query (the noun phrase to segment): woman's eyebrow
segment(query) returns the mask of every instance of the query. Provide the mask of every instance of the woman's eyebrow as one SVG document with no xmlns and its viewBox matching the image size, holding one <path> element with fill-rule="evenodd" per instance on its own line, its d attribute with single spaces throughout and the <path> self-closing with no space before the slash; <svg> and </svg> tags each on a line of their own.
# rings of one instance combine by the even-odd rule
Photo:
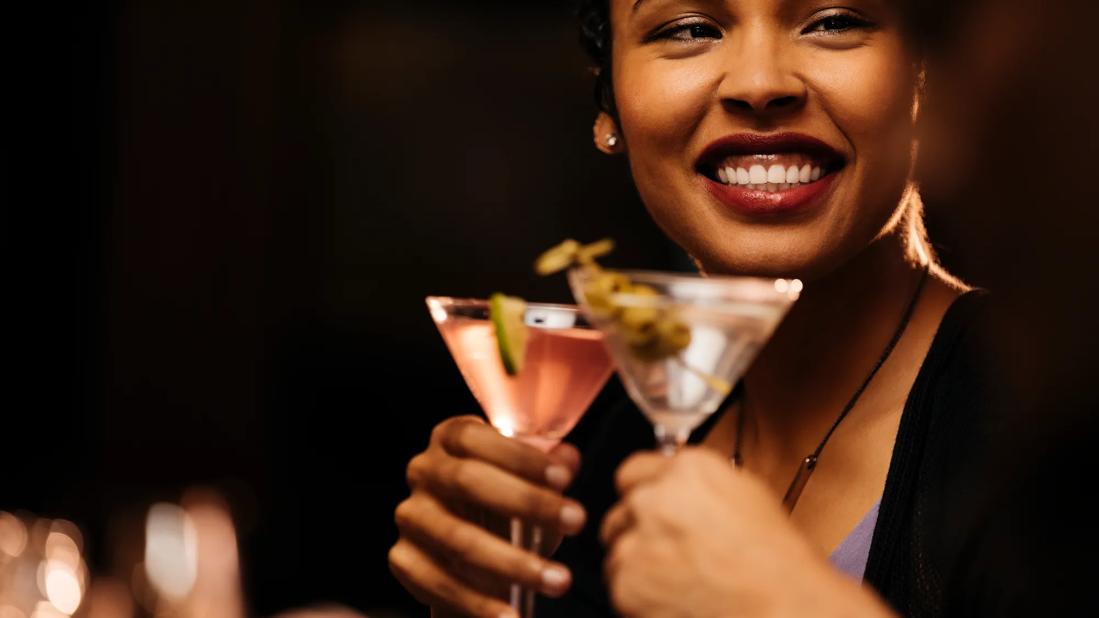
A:
<svg viewBox="0 0 1099 618">
<path fill-rule="evenodd" d="M 643 4 L 648 5 L 652 4 L 655 2 L 659 2 L 659 0 L 635 0 L 632 6 L 631 15 L 637 13 Z M 723 4 L 725 0 L 706 0 L 705 4 Z M 779 0 L 784 3 L 790 0 Z"/>
</svg>

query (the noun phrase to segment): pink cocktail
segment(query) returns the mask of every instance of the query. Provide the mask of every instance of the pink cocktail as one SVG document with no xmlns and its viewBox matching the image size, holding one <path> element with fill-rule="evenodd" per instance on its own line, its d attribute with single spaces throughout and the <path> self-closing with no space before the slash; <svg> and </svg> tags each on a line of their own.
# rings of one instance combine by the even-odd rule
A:
<svg viewBox="0 0 1099 618">
<path fill-rule="evenodd" d="M 521 370 L 515 375 L 508 375 L 500 356 L 495 327 L 490 318 L 489 304 L 487 300 L 428 297 L 426 301 L 432 316 L 463 377 L 493 426 L 502 434 L 547 451 L 557 444 L 573 428 L 600 391 L 614 369 L 603 342 L 604 335 L 589 325 L 576 306 L 528 303 L 523 318 L 527 331 L 527 342 Z M 513 520 L 511 527 L 512 542 L 537 552 L 541 532 L 535 528 L 525 531 L 520 520 Z M 523 595 L 517 586 L 512 586 L 512 606 L 524 616 L 532 616 L 533 598 L 529 591 Z"/>
<path fill-rule="evenodd" d="M 604 346 L 602 333 L 589 327 L 574 306 L 529 304 L 524 319 L 529 331 L 524 367 L 516 376 L 508 376 L 501 361 L 494 327 L 488 316 L 488 302 L 481 300 L 428 297 L 427 302 L 432 315 L 459 369 L 492 425 L 503 434 L 547 450 L 556 444 L 571 430 L 601 389 L 614 369 Z"/>
</svg>

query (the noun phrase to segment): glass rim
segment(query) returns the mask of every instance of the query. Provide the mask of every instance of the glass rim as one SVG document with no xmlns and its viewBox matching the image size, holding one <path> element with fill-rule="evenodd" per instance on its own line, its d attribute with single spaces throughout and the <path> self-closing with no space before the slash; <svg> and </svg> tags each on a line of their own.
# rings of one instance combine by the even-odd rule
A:
<svg viewBox="0 0 1099 618">
<path fill-rule="evenodd" d="M 795 278 L 773 277 L 765 277 L 750 275 L 711 275 L 699 273 L 649 270 L 638 269 L 601 268 L 606 272 L 614 272 L 628 275 L 632 278 L 642 278 L 657 281 L 673 282 L 678 281 L 690 281 L 722 283 L 745 282 L 754 282 L 764 285 L 773 286 L 775 281 L 783 281 L 792 282 L 801 280 Z M 575 267 L 569 270 L 570 273 L 586 274 L 585 268 Z"/>
<path fill-rule="evenodd" d="M 663 271 L 605 268 L 602 272 L 620 273 L 626 276 L 632 281 L 667 286 L 678 284 L 693 286 L 700 286 L 711 289 L 734 286 L 741 289 L 741 294 L 748 290 L 749 295 L 761 294 L 771 300 L 767 302 L 795 302 L 800 296 L 803 286 L 799 279 L 773 278 L 753 276 L 727 275 L 706 275 L 699 273 L 682 273 Z M 570 283 L 584 281 L 591 277 L 593 273 L 581 267 L 573 267 L 567 272 Z"/>
<path fill-rule="evenodd" d="M 489 304 L 489 299 L 484 299 L 468 297 L 458 297 L 434 295 L 425 296 L 425 302 L 430 303 L 435 302 L 452 305 L 459 305 L 471 307 L 483 307 L 487 308 Z M 527 308 L 558 310 L 581 313 L 580 307 L 575 304 L 527 302 Z"/>
<path fill-rule="evenodd" d="M 598 329 L 591 321 L 579 305 L 571 304 L 527 302 L 524 319 L 526 327 L 550 331 L 550 330 L 575 329 L 597 331 Z M 428 296 L 424 298 L 428 309 L 437 325 L 446 320 L 442 316 L 463 318 L 489 322 L 489 299 L 467 298 L 443 296 Z M 558 325 L 543 322 L 545 314 L 566 314 L 570 317 L 567 325 Z M 452 314 L 453 310 L 469 312 L 479 315 L 466 315 Z M 526 318 L 535 312 L 534 319 L 528 322 Z M 541 319 L 536 315 L 540 312 L 544 315 Z"/>
</svg>

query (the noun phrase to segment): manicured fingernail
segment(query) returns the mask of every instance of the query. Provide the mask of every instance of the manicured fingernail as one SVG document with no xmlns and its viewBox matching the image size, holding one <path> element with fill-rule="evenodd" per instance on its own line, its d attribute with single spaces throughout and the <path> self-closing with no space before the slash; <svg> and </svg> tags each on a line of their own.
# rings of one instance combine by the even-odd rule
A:
<svg viewBox="0 0 1099 618">
<path fill-rule="evenodd" d="M 565 531 L 577 531 L 582 528 L 585 518 L 584 511 L 578 506 L 571 504 L 567 504 L 562 507 L 560 514 L 560 520 Z"/>
<path fill-rule="evenodd" d="M 566 488 L 571 480 L 571 474 L 568 468 L 558 464 L 554 464 L 547 467 L 545 472 L 545 476 L 548 483 L 555 488 L 562 490 Z"/>
<path fill-rule="evenodd" d="M 557 594 L 563 592 L 569 580 L 569 574 L 567 570 L 559 566 L 551 565 L 543 570 L 541 576 L 543 592 L 551 594 Z"/>
<path fill-rule="evenodd" d="M 504 611 L 499 614 L 499 618 L 518 618 L 518 616 L 513 610 L 509 609 Z"/>
</svg>

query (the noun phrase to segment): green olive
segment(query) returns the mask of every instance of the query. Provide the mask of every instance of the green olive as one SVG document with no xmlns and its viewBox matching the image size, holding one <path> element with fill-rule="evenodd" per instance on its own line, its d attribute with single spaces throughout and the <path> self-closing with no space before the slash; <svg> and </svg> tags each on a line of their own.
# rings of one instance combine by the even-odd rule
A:
<svg viewBox="0 0 1099 618">
<path fill-rule="evenodd" d="M 669 317 L 660 321 L 655 324 L 655 329 L 659 343 L 660 352 L 664 355 L 672 355 L 677 353 L 688 347 L 691 341 L 691 331 L 684 323 Z"/>
<path fill-rule="evenodd" d="M 606 315 L 617 315 L 621 312 L 621 308 L 615 305 L 612 299 L 613 295 L 620 293 L 625 288 L 629 286 L 628 278 L 620 273 L 600 271 L 595 274 L 585 283 L 584 290 L 586 302 L 595 312 Z"/>
<path fill-rule="evenodd" d="M 589 265 L 594 264 L 595 259 L 610 253 L 614 249 L 615 245 L 614 241 L 608 238 L 584 246 L 578 249 L 575 258 L 576 262 L 582 265 Z"/>
<path fill-rule="evenodd" d="M 626 330 L 653 330 L 661 318 L 660 312 L 658 309 L 650 307 L 623 307 L 621 312 L 618 317 L 619 324 Z"/>
<path fill-rule="evenodd" d="M 566 239 L 565 241 L 543 253 L 536 261 L 534 267 L 537 274 L 545 276 L 561 271 L 573 265 L 582 246 L 574 239 Z"/>
</svg>

